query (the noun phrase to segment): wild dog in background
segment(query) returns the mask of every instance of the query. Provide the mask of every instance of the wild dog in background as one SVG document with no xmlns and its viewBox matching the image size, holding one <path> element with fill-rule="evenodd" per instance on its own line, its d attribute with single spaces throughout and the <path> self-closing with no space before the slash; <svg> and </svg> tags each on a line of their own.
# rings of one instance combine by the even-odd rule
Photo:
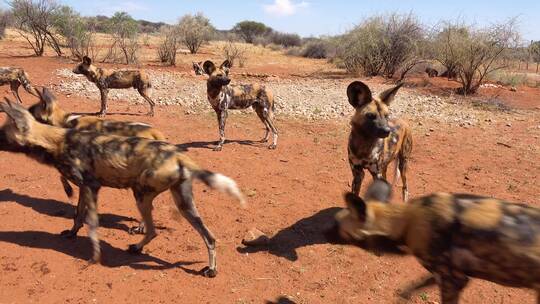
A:
<svg viewBox="0 0 540 304">
<path fill-rule="evenodd" d="M 234 85 L 229 85 L 231 80 L 228 76 L 230 65 L 229 61 L 225 60 L 218 69 L 212 61 L 206 61 L 203 66 L 205 73 L 209 75 L 207 82 L 207 96 L 210 103 L 217 115 L 219 127 L 220 140 L 214 150 L 220 152 L 225 141 L 225 128 L 228 109 L 245 109 L 252 107 L 266 128 L 266 132 L 261 142 L 267 142 L 269 138 L 269 133 L 272 132 L 273 136 L 273 140 L 271 145 L 269 145 L 269 149 L 275 149 L 277 146 L 278 132 L 273 122 L 274 100 L 272 92 L 263 85 L 256 84 Z"/>
<path fill-rule="evenodd" d="M 479 278 L 507 286 L 530 288 L 536 290 L 540 304 L 540 209 L 495 199 L 468 194 L 437 193 L 413 199 L 406 204 L 390 204 L 391 186 L 384 181 L 376 180 L 369 188 L 363 200 L 351 192 L 345 196 L 347 208 L 336 214 L 338 233 L 343 239 L 351 241 L 360 241 L 374 235 L 386 237 L 400 245 L 405 245 L 408 249 L 433 276 L 426 277 L 423 281 L 408 288 L 402 295 L 407 297 L 416 289 L 437 283 L 441 293 L 442 304 L 457 304 L 461 293 L 471 278 Z"/>
<path fill-rule="evenodd" d="M 438 71 L 436 69 L 429 67 L 428 66 L 425 70 L 425 71 L 428 75 L 430 77 L 437 77 L 438 75 Z"/>
<path fill-rule="evenodd" d="M 356 110 L 351 120 L 351 131 L 348 146 L 349 163 L 353 173 L 352 192 L 358 195 L 365 173 L 365 168 L 369 171 L 374 179 L 387 179 L 387 167 L 393 161 L 397 162 L 396 173 L 401 173 L 403 201 L 408 199 L 407 170 L 413 143 L 411 129 L 403 120 L 389 119 L 389 107 L 397 92 L 402 85 L 400 84 L 383 92 L 379 96 L 374 98 L 371 91 L 367 85 L 359 81 L 354 81 L 347 87 L 347 94 L 349 102 Z"/>
<path fill-rule="evenodd" d="M 203 63 L 202 61 L 200 62 L 192 62 L 192 66 L 195 73 L 195 75 L 204 75 L 205 73 L 203 67 Z"/>
<path fill-rule="evenodd" d="M 0 109 L 10 117 L 2 129 L 7 140 L 17 146 L 12 148 L 12 152 L 19 152 L 58 169 L 66 178 L 80 187 L 80 203 L 78 208 L 88 208 L 89 235 L 93 246 L 92 262 L 100 261 L 101 254 L 97 232 L 98 224 L 98 216 L 96 208 L 98 193 L 102 186 L 120 189 L 128 188 L 132 190 L 146 227 L 145 236 L 140 242 L 129 246 L 129 252 L 138 253 L 157 235 L 152 218 L 152 203 L 156 196 L 169 189 L 180 212 L 202 237 L 208 250 L 210 264 L 200 272 L 207 277 L 213 277 L 217 274 L 215 242 L 215 237 L 204 224 L 194 204 L 192 190 L 193 179 L 199 179 L 210 187 L 230 194 L 244 204 L 244 197 L 234 181 L 228 177 L 202 169 L 186 156 L 182 154 L 176 146 L 160 141 L 156 141 L 135 137 L 125 137 L 94 132 L 60 128 L 40 123 L 21 105 L 10 103 L 0 103 Z M 74 227 L 68 232 L 76 235 L 83 224 L 83 209 L 79 209 Z"/>
<path fill-rule="evenodd" d="M 32 106 L 28 109 L 35 119 L 42 123 L 63 128 L 73 128 L 82 131 L 90 131 L 102 133 L 129 137 L 134 136 L 155 140 L 164 141 L 165 137 L 160 131 L 147 124 L 136 122 L 132 122 L 107 120 L 93 116 L 88 116 L 74 115 L 63 110 L 56 101 L 55 96 L 48 89 L 44 88 L 42 93 L 39 92 L 40 101 Z M 61 175 L 61 182 L 68 197 L 72 200 L 73 194 L 73 190 L 67 179 Z M 138 226 L 130 229 L 130 233 L 144 233 L 144 222 Z"/>
<path fill-rule="evenodd" d="M 39 97 L 35 90 L 32 86 L 29 80 L 28 74 L 24 70 L 20 68 L 8 67 L 0 67 L 0 85 L 4 85 L 9 84 L 12 93 L 19 103 L 23 103 L 21 99 L 18 92 L 19 87 L 22 85 L 25 90 L 30 94 Z"/>
<path fill-rule="evenodd" d="M 101 103 L 101 109 L 98 114 L 101 116 L 105 116 L 108 108 L 107 103 L 109 89 L 118 89 L 135 88 L 139 93 L 150 105 L 150 110 L 147 115 L 153 116 L 155 103 L 150 97 L 150 91 L 152 86 L 149 78 L 146 73 L 140 70 L 108 70 L 96 67 L 92 64 L 92 60 L 88 57 L 84 55 L 83 61 L 76 66 L 73 70 L 73 73 L 84 75 L 90 81 L 96 84 L 96 85 L 100 91 Z"/>
</svg>

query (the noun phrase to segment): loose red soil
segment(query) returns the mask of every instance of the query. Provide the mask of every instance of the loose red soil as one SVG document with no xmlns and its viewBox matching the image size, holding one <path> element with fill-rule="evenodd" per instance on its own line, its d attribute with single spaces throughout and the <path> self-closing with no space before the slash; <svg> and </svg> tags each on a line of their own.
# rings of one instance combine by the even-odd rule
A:
<svg viewBox="0 0 540 304">
<path fill-rule="evenodd" d="M 196 272 L 207 265 L 207 253 L 202 240 L 175 210 L 169 194 L 163 194 L 155 200 L 154 216 L 160 228 L 158 237 L 138 257 L 126 253 L 127 246 L 142 237 L 129 235 L 127 229 L 138 216 L 133 198 L 128 190 L 103 189 L 99 196 L 100 234 L 104 265 L 86 266 L 92 250 L 84 228 L 76 240 L 64 240 L 58 233 L 71 226 L 75 206 L 67 201 L 56 171 L 19 155 L 0 152 L 0 303 L 267 303 L 290 303 L 283 300 L 286 296 L 295 303 L 390 303 L 396 300 L 395 291 L 426 273 L 413 258 L 387 255 L 379 257 L 355 247 L 328 244 L 322 234 L 332 221 L 332 216 L 343 204 L 341 196 L 349 187 L 351 178 L 346 151 L 348 125 L 346 120 L 334 122 L 310 122 L 276 119 L 281 136 L 278 149 L 273 151 L 256 142 L 264 133 L 255 115 L 230 115 L 226 136 L 231 140 L 220 153 L 209 149 L 217 138 L 217 125 L 213 114 L 185 115 L 180 107 L 158 107 L 155 118 L 118 113 L 141 115 L 147 111 L 146 106 L 110 101 L 111 119 L 145 121 L 162 130 L 170 141 L 186 148 L 187 154 L 205 168 L 226 174 L 236 180 L 248 196 L 249 207 L 244 211 L 230 198 L 209 190 L 201 184 L 195 185 L 195 197 L 202 217 L 218 239 L 218 277 L 210 279 L 199 276 Z M 414 130 L 415 144 L 409 178 L 412 197 L 436 191 L 472 192 L 539 206 L 540 138 L 540 116 L 538 111 L 527 111 L 510 123 L 500 122 L 465 129 L 427 122 Z M 462 303 L 534 303 L 535 295 L 530 291 L 503 287 L 474 279 L 464 293 Z M 42 85 L 57 81 L 54 70 L 74 65 L 67 59 L 47 58 L 15 58 L 0 51 L 0 66 L 21 66 L 29 72 L 34 83 Z M 254 227 L 274 236 L 270 250 L 244 248 L 240 243 L 247 230 Z M 96 112 L 99 106 L 99 101 L 58 95 L 61 106 L 76 112 Z M 411 303 L 438 302 L 438 290 L 431 288 L 421 295 L 416 293 Z M 21 90 L 25 105 L 29 106 L 36 100 Z M 12 96 L 4 85 L 0 96 Z"/>
</svg>

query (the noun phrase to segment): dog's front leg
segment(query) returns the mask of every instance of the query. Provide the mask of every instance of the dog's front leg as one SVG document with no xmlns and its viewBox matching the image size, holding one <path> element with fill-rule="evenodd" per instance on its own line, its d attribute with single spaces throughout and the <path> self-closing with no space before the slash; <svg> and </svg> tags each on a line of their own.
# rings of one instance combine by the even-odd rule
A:
<svg viewBox="0 0 540 304">
<path fill-rule="evenodd" d="M 360 189 L 363 179 L 365 175 L 364 169 L 360 166 L 356 165 L 351 165 L 351 166 L 353 177 L 352 186 L 351 184 L 352 191 L 355 195 L 359 195 Z"/>
<path fill-rule="evenodd" d="M 225 141 L 225 128 L 227 116 L 227 111 L 228 110 L 225 109 L 221 110 L 216 110 L 217 118 L 218 118 L 219 134 L 220 137 L 216 147 L 212 150 L 217 151 L 221 151 L 224 143 Z"/>
<path fill-rule="evenodd" d="M 108 103 L 107 105 L 108 99 L 108 89 L 106 88 L 100 88 L 101 106 L 100 113 L 99 111 L 98 116 L 103 117 L 106 115 L 108 108 Z"/>
</svg>

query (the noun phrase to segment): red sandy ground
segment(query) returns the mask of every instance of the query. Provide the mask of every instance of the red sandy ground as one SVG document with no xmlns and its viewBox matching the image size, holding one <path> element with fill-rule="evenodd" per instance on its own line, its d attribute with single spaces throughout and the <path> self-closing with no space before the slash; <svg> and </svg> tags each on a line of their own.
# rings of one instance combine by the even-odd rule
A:
<svg viewBox="0 0 540 304">
<path fill-rule="evenodd" d="M 228 175 L 237 180 L 249 197 L 249 209 L 243 210 L 228 197 L 209 190 L 199 183 L 195 187 L 195 197 L 204 220 L 218 238 L 218 276 L 211 280 L 195 273 L 208 264 L 206 250 L 201 238 L 175 211 L 169 194 L 160 195 L 155 202 L 154 216 L 160 227 L 159 235 L 138 257 L 124 252 L 128 245 L 138 241 L 141 236 L 131 236 L 126 231 L 138 216 L 131 193 L 126 190 L 103 189 L 99 201 L 103 264 L 85 268 L 91 252 L 85 228 L 81 230 L 76 241 L 59 238 L 59 232 L 71 226 L 74 207 L 65 197 L 56 171 L 19 155 L 0 154 L 0 303 L 268 303 L 288 303 L 285 296 L 295 303 L 390 303 L 396 300 L 395 291 L 426 273 L 412 257 L 377 256 L 354 247 L 328 244 L 321 233 L 327 227 L 338 207 L 342 206 L 342 193 L 349 188 L 350 176 L 346 153 L 348 127 L 346 121 L 330 122 L 277 121 L 281 134 L 278 150 L 272 151 L 260 144 L 247 141 L 260 139 L 264 131 L 255 115 L 229 117 L 227 136 L 231 141 L 220 154 L 208 149 L 218 137 L 215 116 L 206 114 L 186 116 L 180 107 L 158 107 L 155 118 L 114 114 L 110 118 L 149 122 L 164 132 L 170 142 L 180 144 L 187 149 L 186 153 L 204 167 Z M 429 136 L 419 129 L 415 131 L 414 157 L 409 177 L 412 196 L 438 191 L 470 192 L 538 205 L 540 161 L 539 153 L 540 117 L 537 111 L 530 111 L 507 127 L 505 122 L 465 129 L 426 122 L 424 127 L 435 129 Z M 534 303 L 535 296 L 531 291 L 507 288 L 474 279 L 464 293 L 462 303 Z M 19 66 L 27 69 L 36 85 L 58 80 L 53 74 L 55 69 L 74 65 L 66 59 L 25 57 L 16 58 L 0 53 L 0 66 Z M 270 250 L 244 250 L 240 242 L 246 231 L 254 226 L 276 237 Z M 96 112 L 99 101 L 59 95 L 60 104 L 69 110 L 79 112 Z M 110 103 L 110 113 L 146 113 L 146 105 L 134 106 L 114 101 Z M 434 303 L 439 301 L 437 289 L 431 288 L 414 296 L 411 303 Z M 30 95 L 21 92 L 27 106 L 35 101 Z M 10 96 L 7 87 L 1 87 L 1 96 Z"/>
</svg>

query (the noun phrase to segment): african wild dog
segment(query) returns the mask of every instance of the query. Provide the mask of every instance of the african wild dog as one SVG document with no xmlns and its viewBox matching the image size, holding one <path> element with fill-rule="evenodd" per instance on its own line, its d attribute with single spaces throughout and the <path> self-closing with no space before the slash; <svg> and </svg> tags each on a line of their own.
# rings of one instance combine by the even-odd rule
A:
<svg viewBox="0 0 540 304">
<path fill-rule="evenodd" d="M 206 61 L 203 66 L 205 73 L 209 75 L 207 82 L 207 96 L 210 103 L 217 115 L 219 127 L 220 140 L 214 150 L 220 152 L 225 141 L 225 127 L 228 109 L 245 109 L 252 107 L 265 126 L 266 132 L 264 137 L 261 142 L 268 141 L 270 130 L 273 135 L 273 140 L 268 149 L 275 149 L 277 146 L 278 133 L 273 121 L 274 101 L 272 92 L 264 86 L 257 84 L 235 85 L 229 85 L 231 80 L 228 76 L 230 64 L 228 60 L 225 60 L 218 69 L 212 61 Z"/>
<path fill-rule="evenodd" d="M 368 86 L 360 81 L 354 81 L 347 87 L 347 95 L 350 103 L 356 110 L 351 121 L 351 131 L 348 146 L 349 163 L 353 173 L 352 192 L 358 195 L 365 174 L 364 169 L 368 170 L 374 179 L 387 179 L 387 168 L 391 161 L 397 161 L 396 173 L 401 173 L 403 188 L 403 198 L 406 202 L 408 197 L 407 168 L 413 144 L 411 130 L 409 126 L 402 120 L 389 119 L 389 106 L 402 84 L 400 84 L 381 93 L 378 97 L 374 98 Z"/>
<path fill-rule="evenodd" d="M 213 277 L 217 274 L 216 261 L 215 238 L 205 225 L 200 217 L 193 201 L 192 188 L 193 179 L 199 179 L 212 188 L 228 193 L 244 204 L 245 202 L 242 194 L 234 181 L 228 177 L 202 169 L 186 156 L 181 153 L 178 147 L 164 142 L 134 137 L 125 137 L 94 132 L 60 128 L 39 123 L 23 106 L 9 102 L 0 104 L 2 111 L 7 113 L 9 118 L 3 128 L 4 135 L 15 147 L 11 148 L 12 152 L 24 153 L 30 157 L 56 168 L 66 177 L 80 187 L 80 202 L 75 224 L 69 233 L 76 234 L 83 224 L 83 208 L 88 208 L 89 235 L 93 246 L 92 262 L 100 261 L 101 254 L 97 232 L 98 216 L 96 209 L 97 196 L 101 187 L 122 188 L 131 188 L 146 227 L 145 236 L 140 242 L 129 246 L 129 252 L 138 253 L 156 236 L 152 215 L 152 203 L 156 196 L 169 189 L 180 212 L 202 237 L 208 250 L 209 258 L 209 266 L 200 271 L 204 276 Z"/>
<path fill-rule="evenodd" d="M 88 116 L 74 115 L 63 110 L 56 101 L 55 97 L 48 89 L 44 88 L 42 94 L 37 89 L 40 98 L 39 102 L 33 105 L 28 109 L 35 119 L 40 122 L 46 124 L 63 128 L 73 128 L 83 131 L 90 131 L 123 136 L 133 136 L 163 141 L 165 140 L 165 136 L 158 130 L 144 123 L 134 122 L 107 120 L 93 116 Z M 73 196 L 73 190 L 67 179 L 61 175 L 61 181 L 67 196 L 71 199 Z M 144 233 L 144 225 L 142 222 L 139 226 L 131 228 L 129 233 Z"/>
<path fill-rule="evenodd" d="M 378 179 L 369 188 L 364 199 L 350 193 L 345 196 L 347 208 L 336 214 L 337 230 L 341 238 L 350 241 L 360 241 L 376 235 L 386 237 L 398 244 L 406 247 L 432 275 L 419 284 L 409 287 L 401 296 L 408 296 L 416 289 L 437 283 L 441 291 L 442 304 L 458 304 L 460 293 L 467 284 L 470 278 L 479 278 L 507 286 L 531 288 L 537 291 L 540 304 L 540 209 L 490 198 L 466 194 L 437 193 L 413 199 L 406 204 L 390 204 L 391 185 Z"/>
<path fill-rule="evenodd" d="M 202 61 L 200 62 L 192 62 L 192 66 L 195 73 L 195 75 L 204 75 L 205 73 L 203 67 L 203 63 Z"/>
<path fill-rule="evenodd" d="M 90 81 L 96 84 L 100 92 L 101 102 L 101 109 L 99 113 L 100 116 L 105 116 L 108 108 L 107 103 L 109 89 L 118 89 L 135 88 L 139 93 L 150 105 L 150 110 L 147 115 L 153 116 L 155 103 L 150 97 L 151 83 L 147 74 L 140 70 L 117 70 L 115 71 L 98 68 L 92 64 L 92 60 L 88 57 L 84 55 L 83 61 L 76 66 L 73 70 L 73 73 L 84 75 Z"/>
<path fill-rule="evenodd" d="M 430 77 L 437 77 L 438 75 L 438 71 L 436 69 L 429 67 L 428 66 L 425 70 L 425 71 L 428 75 Z"/>
<path fill-rule="evenodd" d="M 11 91 L 19 103 L 23 103 L 19 95 L 18 90 L 21 85 L 28 93 L 37 97 L 38 96 L 35 89 L 32 86 L 29 80 L 28 74 L 24 70 L 20 68 L 8 67 L 0 67 L 0 85 L 5 85 L 9 83 Z"/>
</svg>

